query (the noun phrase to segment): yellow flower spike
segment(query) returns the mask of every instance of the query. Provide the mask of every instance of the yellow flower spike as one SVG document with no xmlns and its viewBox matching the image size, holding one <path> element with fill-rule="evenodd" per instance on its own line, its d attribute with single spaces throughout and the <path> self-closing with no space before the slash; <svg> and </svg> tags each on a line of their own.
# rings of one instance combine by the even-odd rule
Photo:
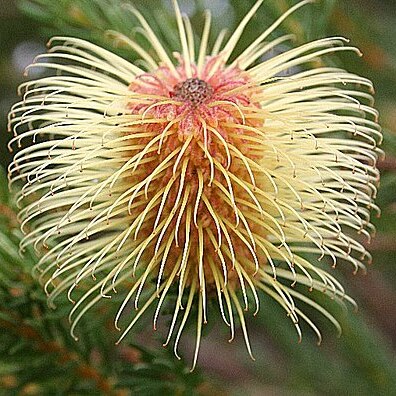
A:
<svg viewBox="0 0 396 396">
<path fill-rule="evenodd" d="M 150 51 L 117 32 L 108 35 L 137 53 L 142 59 L 139 67 L 104 49 L 81 39 L 55 36 L 49 43 L 49 53 L 38 57 L 28 69 L 38 67 L 53 71 L 52 75 L 22 84 L 23 100 L 11 109 L 8 128 L 16 133 L 10 144 L 19 146 L 9 170 L 10 184 L 15 187 L 21 179 L 25 184 L 16 194 L 16 201 L 26 203 L 19 216 L 26 233 L 20 248 L 30 245 L 47 248 L 36 267 L 52 305 L 58 294 L 67 294 L 74 305 L 70 315 L 72 335 L 82 316 L 99 301 L 116 293 L 124 298 L 115 319 L 115 327 L 122 332 L 120 342 L 146 310 L 157 300 L 153 328 L 157 328 L 161 308 L 168 304 L 170 290 L 178 290 L 166 345 L 175 337 L 174 351 L 178 357 L 177 346 L 191 312 L 197 312 L 197 339 L 193 362 L 196 366 L 203 325 L 210 319 L 207 300 L 217 300 L 221 316 L 234 339 L 235 319 L 240 323 L 249 353 L 252 357 L 245 314 L 258 314 L 260 291 L 274 298 L 286 311 L 301 338 L 299 320 L 306 321 L 321 342 L 320 331 L 301 309 L 300 302 L 317 310 L 340 330 L 338 322 L 328 311 L 302 292 L 316 290 L 339 302 L 353 302 L 338 281 L 323 269 L 347 261 L 358 271 L 370 256 L 361 243 L 354 239 L 353 232 L 369 236 L 374 229 L 370 222 L 379 175 L 376 165 L 382 136 L 373 104 L 371 81 L 337 68 L 323 67 L 306 70 L 309 65 L 324 55 L 342 51 L 360 52 L 341 37 L 316 40 L 259 62 L 274 47 L 293 38 L 290 34 L 265 43 L 270 34 L 291 14 L 312 1 L 304 0 L 289 10 L 269 27 L 237 57 L 231 58 L 246 26 L 262 3 L 258 1 L 225 43 L 223 31 L 211 49 L 208 43 L 212 15 L 206 11 L 201 41 L 196 48 L 190 20 L 182 14 L 175 0 L 174 5 L 181 47 L 173 62 L 143 16 L 133 8 L 129 9 L 138 19 L 152 47 Z M 294 70 L 292 75 L 280 77 L 285 70 Z"/>
</svg>

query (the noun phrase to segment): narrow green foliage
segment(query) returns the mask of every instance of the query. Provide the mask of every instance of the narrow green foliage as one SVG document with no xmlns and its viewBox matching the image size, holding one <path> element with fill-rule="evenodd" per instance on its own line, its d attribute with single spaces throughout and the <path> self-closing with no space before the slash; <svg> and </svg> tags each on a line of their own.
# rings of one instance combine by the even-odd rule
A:
<svg viewBox="0 0 396 396">
<path fill-rule="evenodd" d="M 131 8 L 136 8 L 147 17 L 152 28 L 165 44 L 165 48 L 173 48 L 177 39 L 176 26 L 171 13 L 164 12 L 160 6 L 160 0 L 152 0 L 148 9 L 147 3 L 141 1 L 131 2 L 120 0 L 63 0 L 59 1 L 43 0 L 21 0 L 18 5 L 26 14 L 40 22 L 46 36 L 63 35 L 76 37 L 88 40 L 122 55 L 126 55 L 131 60 L 136 55 L 130 51 L 126 52 L 120 45 L 108 36 L 108 31 L 113 30 L 130 37 L 133 36 L 143 47 L 147 47 L 147 41 L 136 28 L 137 22 Z"/>
</svg>

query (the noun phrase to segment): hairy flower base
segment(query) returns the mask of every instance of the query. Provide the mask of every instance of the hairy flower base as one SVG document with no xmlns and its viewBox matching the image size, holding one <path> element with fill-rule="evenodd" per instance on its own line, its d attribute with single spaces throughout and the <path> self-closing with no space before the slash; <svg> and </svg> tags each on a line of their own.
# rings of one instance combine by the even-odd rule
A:
<svg viewBox="0 0 396 396">
<path fill-rule="evenodd" d="M 170 290 L 178 289 L 166 345 L 176 331 L 174 352 L 193 306 L 197 305 L 197 341 L 193 367 L 197 361 L 202 325 L 208 320 L 207 299 L 216 299 L 222 316 L 233 337 L 237 317 L 251 355 L 243 311 L 259 312 L 259 291 L 268 294 L 284 308 L 300 335 L 299 319 L 306 321 L 321 339 L 320 331 L 296 303 L 308 304 L 323 314 L 339 329 L 339 324 L 331 314 L 294 285 L 322 292 L 342 304 L 344 300 L 354 303 L 337 280 L 323 268 L 343 261 L 351 264 L 356 272 L 370 256 L 361 243 L 354 239 L 353 232 L 369 236 L 374 229 L 370 222 L 379 175 L 376 165 L 381 135 L 372 101 L 370 81 L 336 68 L 324 67 L 303 71 L 305 65 L 328 53 L 357 49 L 346 46 L 343 38 L 321 39 L 287 51 L 261 63 L 256 62 L 271 49 L 290 38 L 286 36 L 265 43 L 268 36 L 288 15 L 310 1 L 306 0 L 294 6 L 230 63 L 230 57 L 246 25 L 263 1 L 258 1 L 223 46 L 220 38 L 207 56 L 210 16 L 207 12 L 197 58 L 191 24 L 174 1 L 182 48 L 174 64 L 140 13 L 133 9 L 153 50 L 147 53 L 137 42 L 113 32 L 118 41 L 138 53 L 145 68 L 140 68 L 93 44 L 75 38 L 54 38 L 44 63 L 39 56 L 34 66 L 55 70 L 56 75 L 23 84 L 24 98 L 10 112 L 10 126 L 16 134 L 10 145 L 33 139 L 34 144 L 18 151 L 10 168 L 11 185 L 23 179 L 26 185 L 17 193 L 18 203 L 25 203 L 19 217 L 27 234 L 22 243 L 22 249 L 31 244 L 47 248 L 36 268 L 53 305 L 55 298 L 66 290 L 75 305 L 71 311 L 72 335 L 83 314 L 103 298 L 109 298 L 116 293 L 124 299 L 115 318 L 116 329 L 126 319 L 120 342 L 152 303 L 158 302 L 153 321 L 155 329 L 162 305 L 170 305 Z M 292 77 L 279 77 L 279 73 L 292 67 L 298 70 Z"/>
</svg>

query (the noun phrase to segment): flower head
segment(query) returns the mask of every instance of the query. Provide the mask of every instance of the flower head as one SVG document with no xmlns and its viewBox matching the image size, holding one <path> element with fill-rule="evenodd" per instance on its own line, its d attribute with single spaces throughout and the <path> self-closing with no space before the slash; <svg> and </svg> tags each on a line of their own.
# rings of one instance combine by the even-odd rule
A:
<svg viewBox="0 0 396 396">
<path fill-rule="evenodd" d="M 345 295 L 343 287 L 325 268 L 343 262 L 350 263 L 357 271 L 370 256 L 362 244 L 354 238 L 353 232 L 371 237 L 370 210 L 378 210 L 373 201 L 379 176 L 376 165 L 381 137 L 376 111 L 371 107 L 371 81 L 333 67 L 306 68 L 311 62 L 326 54 L 342 51 L 360 51 L 346 45 L 347 40 L 339 37 L 317 40 L 287 51 L 267 60 L 260 61 L 267 52 L 292 37 L 283 36 L 267 42 L 267 38 L 287 16 L 311 1 L 303 0 L 284 14 L 239 55 L 233 55 L 235 47 L 247 24 L 261 4 L 260 0 L 251 9 L 224 45 L 219 38 L 210 52 L 208 42 L 211 18 L 207 11 L 200 44 L 196 47 L 190 21 L 181 14 L 176 0 L 174 4 L 182 52 L 175 53 L 173 62 L 143 17 L 136 9 L 131 9 L 138 19 L 152 48 L 149 52 L 129 38 L 112 31 L 114 38 L 141 56 L 140 67 L 102 48 L 80 39 L 56 37 L 51 40 L 49 53 L 39 57 L 33 67 L 42 67 L 55 71 L 53 75 L 23 84 L 24 98 L 10 112 L 10 125 L 17 134 L 10 144 L 33 140 L 33 144 L 18 150 L 10 167 L 11 184 L 23 179 L 26 183 L 17 195 L 19 202 L 27 202 L 20 212 L 23 230 L 27 232 L 21 248 L 33 243 L 38 250 L 47 249 L 37 266 L 51 304 L 58 295 L 66 291 L 74 306 L 70 314 L 72 333 L 83 314 L 102 298 L 121 296 L 122 302 L 115 319 L 115 327 L 123 330 L 120 341 L 155 300 L 154 329 L 163 305 L 175 304 L 166 345 L 175 333 L 175 353 L 182 332 L 193 306 L 197 307 L 197 339 L 194 366 L 198 355 L 202 325 L 208 321 L 207 299 L 217 299 L 220 312 L 233 338 L 235 321 L 239 321 L 250 354 L 244 311 L 258 313 L 260 292 L 265 292 L 279 303 L 291 318 L 300 336 L 299 320 L 306 321 L 321 339 L 320 331 L 298 306 L 302 303 L 317 309 L 339 328 L 336 318 L 303 292 L 315 289 L 340 302 L 353 300 Z M 281 77 L 280 72 L 295 68 L 293 76 Z M 176 290 L 176 300 L 169 299 L 170 290 Z"/>
</svg>

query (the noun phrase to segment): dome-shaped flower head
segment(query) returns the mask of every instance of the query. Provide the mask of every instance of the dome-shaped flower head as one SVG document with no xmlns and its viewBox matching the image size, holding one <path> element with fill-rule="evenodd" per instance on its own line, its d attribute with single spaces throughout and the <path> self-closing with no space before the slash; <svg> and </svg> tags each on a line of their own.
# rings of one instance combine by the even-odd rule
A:
<svg viewBox="0 0 396 396">
<path fill-rule="evenodd" d="M 123 339 L 149 306 L 154 305 L 154 329 L 164 306 L 174 307 L 166 344 L 174 339 L 175 351 L 189 316 L 196 316 L 196 364 L 202 329 L 216 305 L 233 338 L 236 322 L 241 327 L 250 353 L 245 314 L 257 314 L 262 292 L 275 299 L 290 317 L 301 337 L 299 321 L 306 321 L 321 339 L 319 330 L 303 312 L 301 304 L 316 309 L 338 327 L 336 319 L 313 299 L 312 289 L 340 302 L 351 301 L 338 281 L 328 272 L 339 263 L 351 265 L 356 272 L 370 257 L 357 233 L 369 237 L 373 230 L 370 218 L 379 175 L 376 164 L 381 133 L 372 104 L 372 82 L 338 68 L 311 65 L 324 55 L 342 51 L 360 52 L 341 37 L 320 39 L 269 57 L 272 50 L 292 38 L 288 35 L 268 40 L 275 29 L 291 14 L 311 0 L 300 1 L 263 32 L 240 54 L 234 51 L 245 28 L 262 3 L 256 3 L 224 44 L 221 36 L 212 47 L 208 45 L 211 19 L 208 11 L 198 44 L 188 18 L 182 15 L 175 0 L 174 7 L 180 39 L 180 51 L 169 55 L 172 49 L 164 48 L 143 16 L 131 7 L 151 48 L 147 51 L 137 41 L 114 32 L 109 33 L 142 59 L 135 64 L 93 44 L 76 38 L 55 37 L 51 40 L 49 53 L 38 57 L 34 66 L 52 71 L 51 75 L 22 84 L 23 100 L 11 109 L 10 124 L 16 135 L 11 142 L 20 145 L 9 170 L 12 184 L 25 183 L 16 196 L 23 207 L 19 215 L 26 235 L 21 248 L 33 243 L 42 256 L 36 268 L 51 301 L 64 292 L 74 304 L 70 314 L 72 333 L 83 314 L 101 300 L 112 297 L 120 304 L 114 323 Z"/>
</svg>

